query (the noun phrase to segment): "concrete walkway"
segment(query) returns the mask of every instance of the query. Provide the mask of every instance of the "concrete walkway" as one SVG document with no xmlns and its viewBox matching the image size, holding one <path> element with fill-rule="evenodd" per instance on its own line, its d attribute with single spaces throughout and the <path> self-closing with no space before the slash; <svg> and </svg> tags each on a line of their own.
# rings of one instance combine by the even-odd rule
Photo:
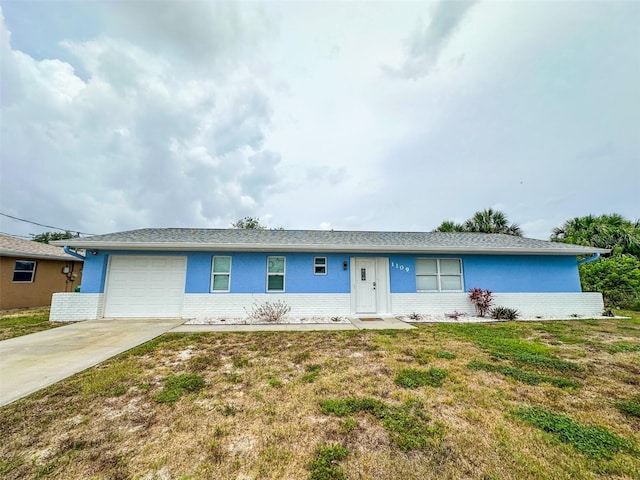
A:
<svg viewBox="0 0 640 480">
<path fill-rule="evenodd" d="M 258 332 L 281 331 L 294 331 L 298 332 L 309 331 L 330 331 L 372 329 L 378 330 L 383 329 L 412 329 L 416 327 L 393 317 L 376 317 L 375 319 L 349 318 L 349 323 L 343 323 L 275 324 L 200 324 L 180 325 L 171 330 L 171 332 L 191 333 L 196 332 Z"/>
<path fill-rule="evenodd" d="M 152 339 L 183 323 L 184 319 L 111 319 L 85 321 L 6 340 L 0 342 L 0 406 L 5 405 L 94 365 Z"/>
</svg>

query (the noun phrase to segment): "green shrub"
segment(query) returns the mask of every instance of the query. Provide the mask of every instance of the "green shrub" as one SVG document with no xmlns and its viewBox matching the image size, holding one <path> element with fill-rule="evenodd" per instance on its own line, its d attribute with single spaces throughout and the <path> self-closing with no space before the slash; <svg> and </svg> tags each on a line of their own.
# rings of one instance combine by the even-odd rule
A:
<svg viewBox="0 0 640 480">
<path fill-rule="evenodd" d="M 492 319 L 511 320 L 515 320 L 519 317 L 520 313 L 515 309 L 507 307 L 498 306 L 489 310 L 489 314 Z"/>
<path fill-rule="evenodd" d="M 610 458 L 616 453 L 631 446 L 629 442 L 601 427 L 586 427 L 574 421 L 565 415 L 555 414 L 538 407 L 523 407 L 512 412 L 515 416 L 536 427 L 553 434 L 561 441 L 570 445 L 580 452 L 591 458 Z"/>
<path fill-rule="evenodd" d="M 314 458 L 310 465 L 310 480 L 346 480 L 346 475 L 338 463 L 347 457 L 349 453 L 348 449 L 338 444 L 330 445 L 322 444 L 316 450 Z"/>
<path fill-rule="evenodd" d="M 408 369 L 403 369 L 398 372 L 395 379 L 395 383 L 400 386 L 406 388 L 416 388 L 427 385 L 435 387 L 438 387 L 442 385 L 444 379 L 448 373 L 446 370 L 433 367 L 428 370 Z"/>
<path fill-rule="evenodd" d="M 184 394 L 188 392 L 195 392 L 201 390 L 205 385 L 205 381 L 201 376 L 194 374 L 183 374 L 179 375 L 169 375 L 165 380 L 165 384 L 162 390 L 156 393 L 154 400 L 160 403 L 167 403 L 174 404 Z"/>
</svg>

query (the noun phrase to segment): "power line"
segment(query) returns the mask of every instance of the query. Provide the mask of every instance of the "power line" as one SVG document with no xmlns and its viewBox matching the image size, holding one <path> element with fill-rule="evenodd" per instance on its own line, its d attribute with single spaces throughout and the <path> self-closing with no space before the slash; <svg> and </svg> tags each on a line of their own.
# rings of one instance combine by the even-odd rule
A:
<svg viewBox="0 0 640 480">
<path fill-rule="evenodd" d="M 0 232 L 0 234 L 2 234 L 13 237 L 18 237 L 20 238 L 29 239 L 29 240 L 33 237 L 23 235 L 13 234 L 5 232 Z"/>
<path fill-rule="evenodd" d="M 14 216 L 0 212 L 0 215 L 6 217 L 23 222 L 44 227 L 62 231 L 67 232 L 74 232 L 78 234 L 89 235 L 95 235 L 95 234 L 77 231 L 78 230 L 67 229 L 40 223 L 24 219 Z"/>
</svg>

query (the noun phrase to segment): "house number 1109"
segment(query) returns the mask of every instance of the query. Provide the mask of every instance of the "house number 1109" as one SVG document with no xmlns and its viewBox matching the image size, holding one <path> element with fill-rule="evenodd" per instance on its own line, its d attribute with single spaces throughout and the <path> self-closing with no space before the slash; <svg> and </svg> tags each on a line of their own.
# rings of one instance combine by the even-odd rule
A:
<svg viewBox="0 0 640 480">
<path fill-rule="evenodd" d="M 402 264 L 399 264 L 395 262 L 391 262 L 391 267 L 394 268 L 404 271 L 409 272 L 410 270 L 410 268 L 409 267 Z"/>
</svg>

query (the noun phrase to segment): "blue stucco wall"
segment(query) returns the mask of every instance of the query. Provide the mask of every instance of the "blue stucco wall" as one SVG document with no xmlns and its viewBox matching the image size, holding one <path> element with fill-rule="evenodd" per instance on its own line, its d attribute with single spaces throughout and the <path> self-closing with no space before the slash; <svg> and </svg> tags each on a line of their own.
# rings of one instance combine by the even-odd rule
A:
<svg viewBox="0 0 640 480">
<path fill-rule="evenodd" d="M 461 258 L 463 266 L 463 279 L 465 292 L 474 287 L 505 293 L 526 292 L 581 292 L 579 275 L 575 256 L 502 255 L 389 255 L 391 293 L 409 293 L 416 292 L 415 271 L 415 258 Z"/>
<path fill-rule="evenodd" d="M 286 256 L 285 293 L 350 293 L 349 269 L 344 270 L 342 263 L 354 256 L 389 256 L 391 293 L 416 293 L 415 258 L 462 258 L 464 290 L 476 287 L 501 292 L 581 292 L 576 256 L 476 255 L 421 255 L 403 254 L 393 255 L 355 254 L 223 252 L 135 252 L 99 251 L 97 255 L 88 254 L 84 264 L 82 286 L 82 293 L 99 293 L 104 291 L 108 255 L 187 255 L 186 293 L 210 293 L 212 256 L 217 255 L 227 255 L 232 257 L 231 283 L 230 289 L 232 293 L 266 293 L 266 257 L 271 256 Z M 315 256 L 327 257 L 327 275 L 313 275 L 313 260 Z"/>
</svg>

